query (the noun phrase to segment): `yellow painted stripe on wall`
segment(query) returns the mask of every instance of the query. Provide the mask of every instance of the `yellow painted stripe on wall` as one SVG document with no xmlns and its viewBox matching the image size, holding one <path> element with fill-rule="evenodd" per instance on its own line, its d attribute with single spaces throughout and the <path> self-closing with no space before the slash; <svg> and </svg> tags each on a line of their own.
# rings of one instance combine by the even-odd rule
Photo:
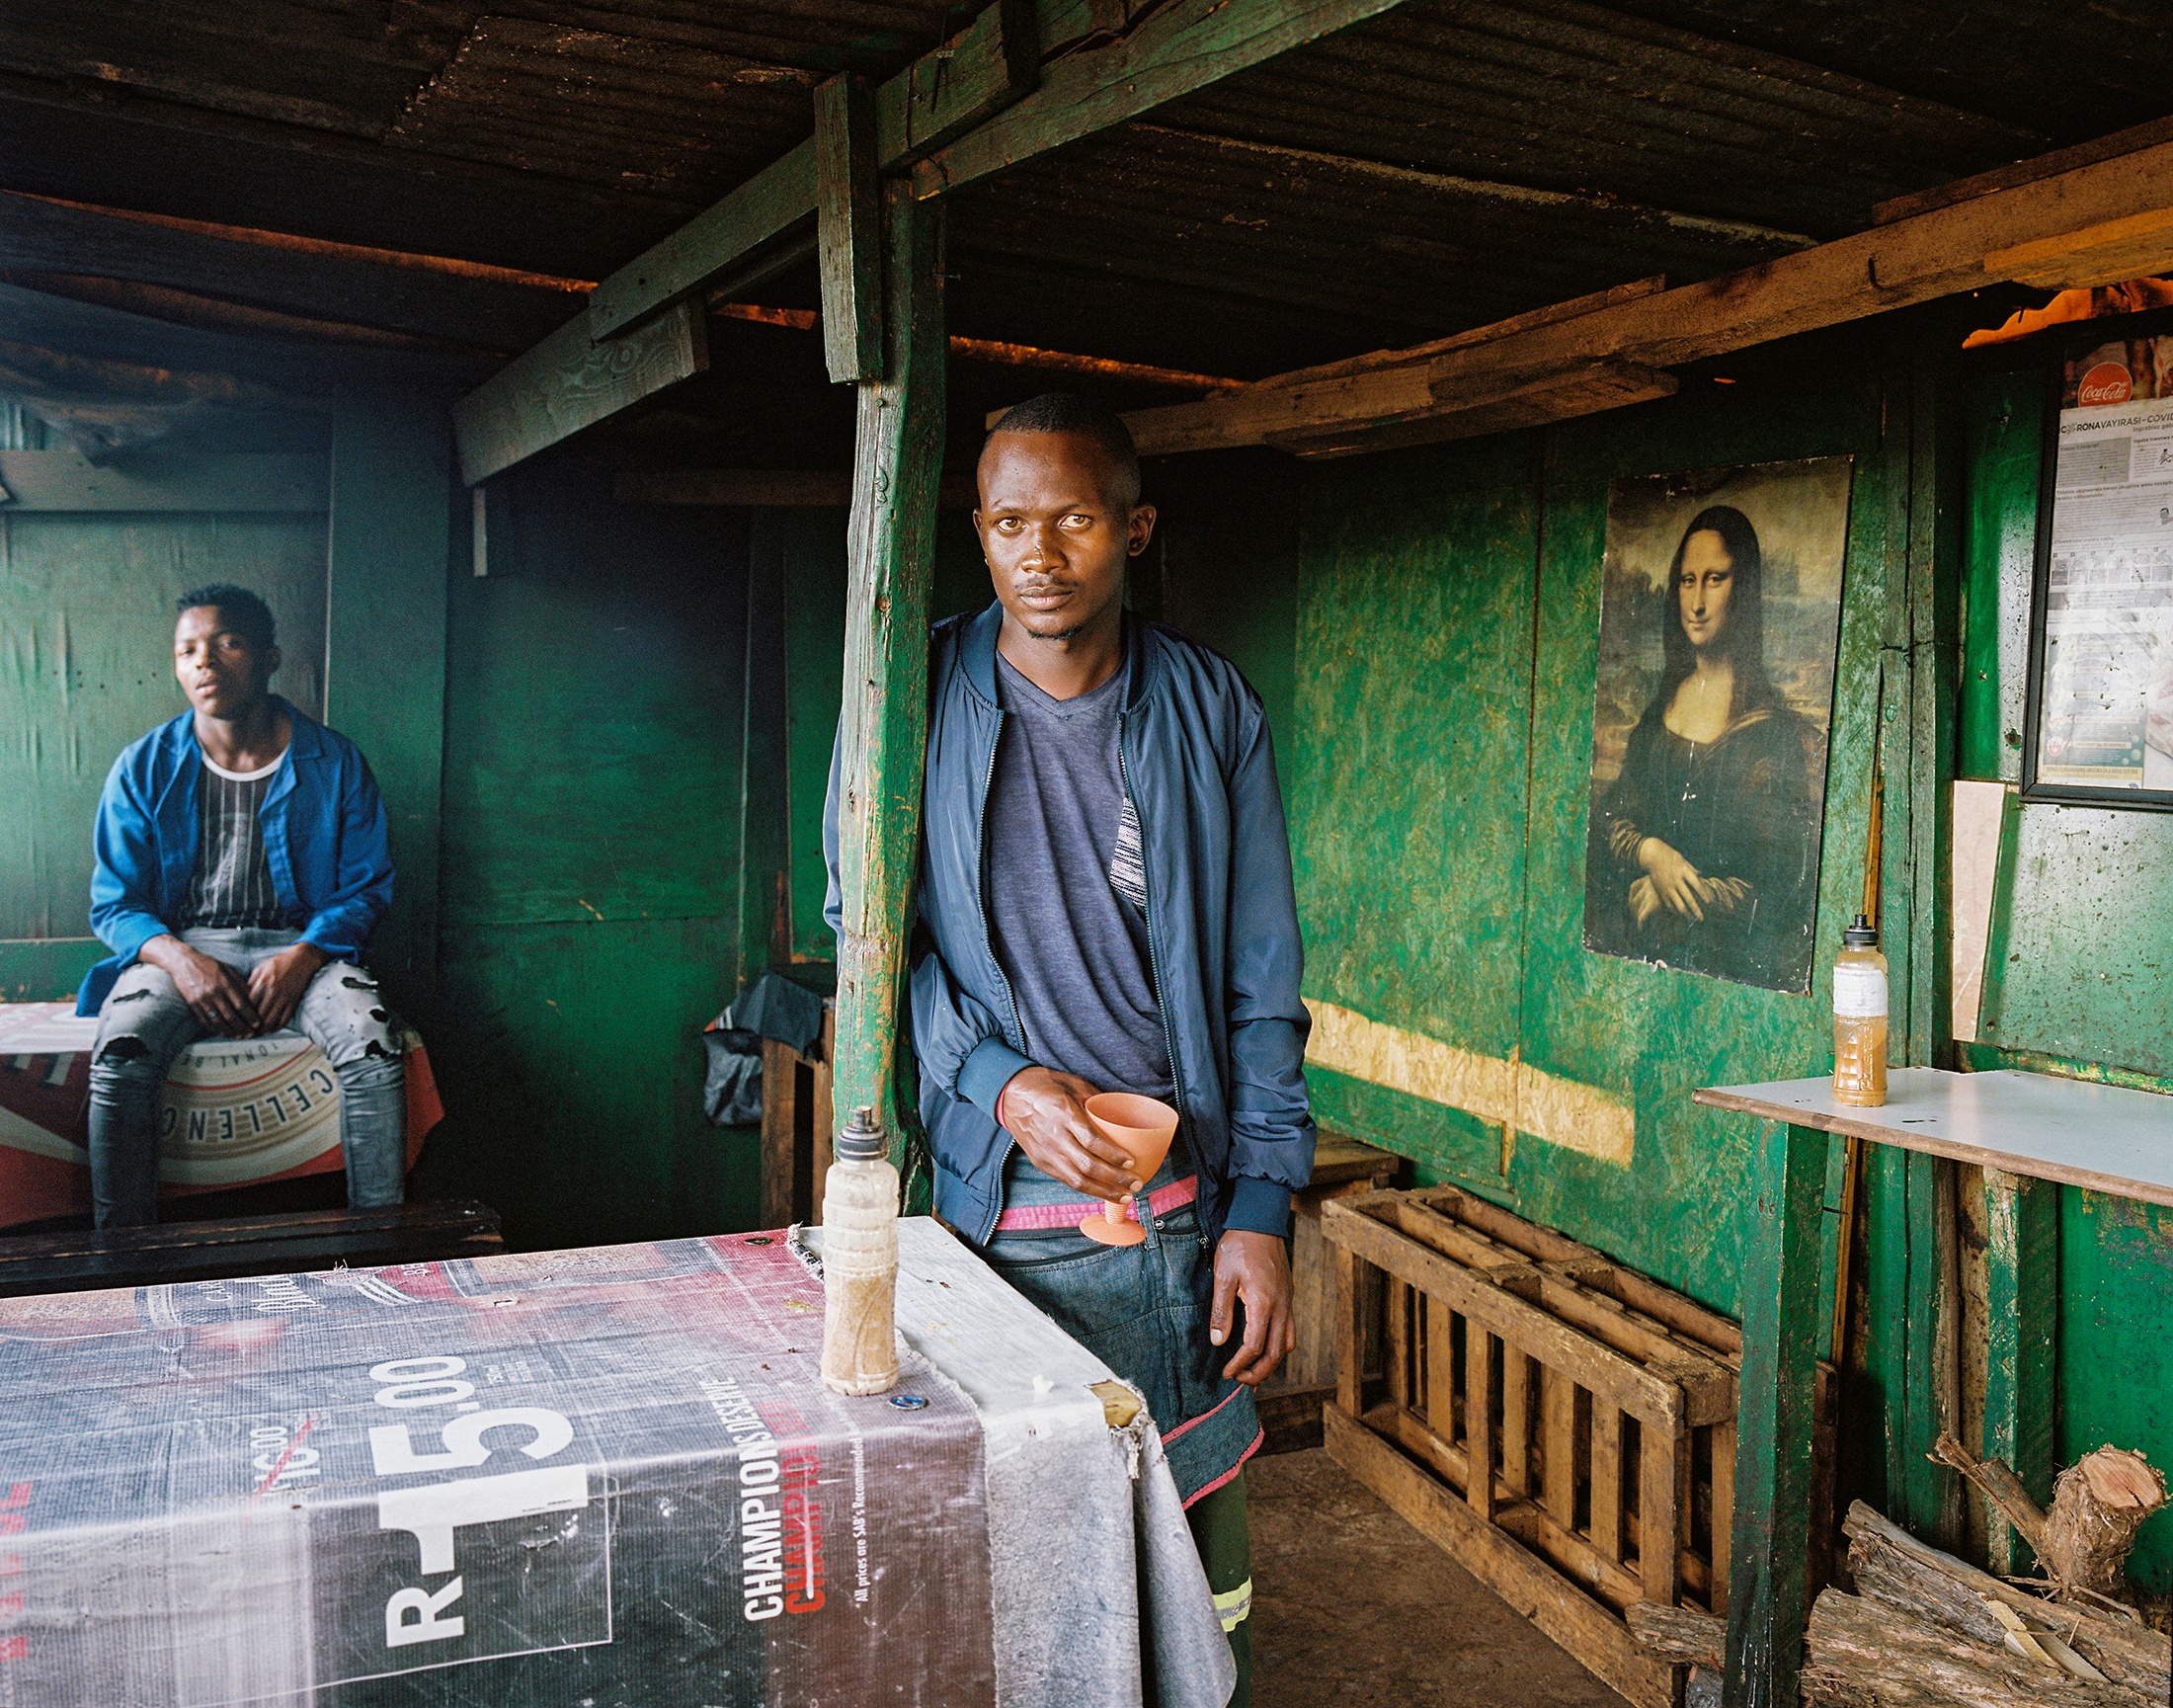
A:
<svg viewBox="0 0 2173 1708">
<path fill-rule="evenodd" d="M 1307 998 L 1314 1024 L 1307 1048 L 1307 1064 L 1456 1108 L 1618 1167 L 1628 1167 L 1635 1151 L 1635 1109 L 1614 1094 L 1508 1059 L 1487 1056 L 1375 1020 L 1350 1010 Z"/>
</svg>

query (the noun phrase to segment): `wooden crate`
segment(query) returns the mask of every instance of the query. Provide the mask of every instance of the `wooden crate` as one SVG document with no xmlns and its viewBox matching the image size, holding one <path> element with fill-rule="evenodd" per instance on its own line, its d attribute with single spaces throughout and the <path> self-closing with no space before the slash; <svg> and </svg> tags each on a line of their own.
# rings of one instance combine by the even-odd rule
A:
<svg viewBox="0 0 2173 1708">
<path fill-rule="evenodd" d="M 1736 1326 L 1584 1247 L 1450 1187 L 1343 1198 L 1324 1205 L 1323 1227 L 1337 1272 L 1338 1392 L 1324 1421 L 1328 1450 L 1638 1708 L 1671 1708 L 1681 1699 L 1681 1670 L 1645 1658 L 1620 1617 L 1633 1600 L 1692 1604 L 1726 1617 L 1740 1342 Z M 1366 1379 L 1372 1338 L 1380 1343 L 1378 1384 Z M 1374 1331 L 1376 1274 L 1386 1278 L 1386 1302 Z"/>
</svg>

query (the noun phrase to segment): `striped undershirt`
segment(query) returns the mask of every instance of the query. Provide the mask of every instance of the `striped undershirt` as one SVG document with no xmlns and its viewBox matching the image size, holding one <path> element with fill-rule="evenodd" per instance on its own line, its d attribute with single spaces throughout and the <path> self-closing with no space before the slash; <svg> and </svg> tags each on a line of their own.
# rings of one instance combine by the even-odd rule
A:
<svg viewBox="0 0 2173 1708">
<path fill-rule="evenodd" d="M 278 928 L 285 923 L 271 871 L 259 817 L 261 805 L 284 756 L 253 772 L 239 773 L 220 768 L 200 752 L 202 770 L 199 780 L 200 840 L 194 877 L 178 924 L 179 928 Z"/>
</svg>

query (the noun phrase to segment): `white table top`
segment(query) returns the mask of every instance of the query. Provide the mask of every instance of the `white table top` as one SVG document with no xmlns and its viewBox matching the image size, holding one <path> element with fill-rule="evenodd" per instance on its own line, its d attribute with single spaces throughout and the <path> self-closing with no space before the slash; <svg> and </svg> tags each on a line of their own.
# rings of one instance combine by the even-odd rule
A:
<svg viewBox="0 0 2173 1708">
<path fill-rule="evenodd" d="M 1971 1074 L 1916 1068 L 1890 1070 L 1888 1102 L 1879 1108 L 1855 1108 L 1835 1101 L 1829 1077 L 1695 1091 L 1693 1100 L 2021 1175 L 2173 1207 L 2173 1097 L 2014 1070 Z"/>
</svg>

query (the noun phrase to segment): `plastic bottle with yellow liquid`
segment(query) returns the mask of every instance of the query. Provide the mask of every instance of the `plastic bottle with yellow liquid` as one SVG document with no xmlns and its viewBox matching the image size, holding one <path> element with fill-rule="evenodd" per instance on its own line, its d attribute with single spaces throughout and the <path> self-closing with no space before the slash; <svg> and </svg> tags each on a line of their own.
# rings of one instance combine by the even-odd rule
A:
<svg viewBox="0 0 2173 1708">
<path fill-rule="evenodd" d="M 1875 1107 L 1886 1103 L 1889 1019 L 1888 963 L 1878 947 L 1878 932 L 1861 912 L 1843 934 L 1844 946 L 1835 963 L 1833 985 L 1835 1065 L 1832 1073 L 1835 1101 L 1850 1106 Z"/>
</svg>

